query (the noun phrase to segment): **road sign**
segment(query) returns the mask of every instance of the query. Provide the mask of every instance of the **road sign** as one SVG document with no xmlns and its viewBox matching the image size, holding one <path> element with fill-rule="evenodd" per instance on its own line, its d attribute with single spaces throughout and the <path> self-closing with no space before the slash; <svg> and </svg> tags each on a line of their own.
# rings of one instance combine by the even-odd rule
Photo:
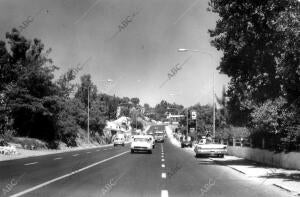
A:
<svg viewBox="0 0 300 197">
<path fill-rule="evenodd" d="M 191 114 L 192 120 L 196 120 L 197 114 L 197 112 L 196 111 L 192 111 Z"/>
</svg>

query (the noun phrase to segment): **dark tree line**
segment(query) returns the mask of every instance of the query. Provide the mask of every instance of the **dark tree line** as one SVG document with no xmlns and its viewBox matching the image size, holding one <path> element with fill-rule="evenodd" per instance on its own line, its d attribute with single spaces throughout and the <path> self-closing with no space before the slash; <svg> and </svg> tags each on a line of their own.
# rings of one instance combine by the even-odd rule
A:
<svg viewBox="0 0 300 197">
<path fill-rule="evenodd" d="M 14 29 L 11 32 L 7 33 L 4 41 L 0 41 L 0 134 L 5 135 L 12 133 L 16 136 L 20 136 L 36 138 L 46 141 L 50 147 L 56 147 L 61 140 L 71 146 L 76 146 L 75 140 L 78 135 L 79 130 L 86 130 L 87 126 L 87 122 L 88 90 L 90 99 L 90 128 L 92 136 L 100 136 L 107 120 L 111 120 L 116 119 L 117 108 L 121 104 L 128 104 L 121 111 L 121 115 L 129 116 L 129 108 L 133 106 L 139 106 L 139 98 L 121 98 L 104 94 L 99 94 L 96 87 L 93 83 L 90 75 L 83 75 L 80 79 L 80 84 L 74 84 L 74 80 L 81 68 L 74 68 L 69 70 L 56 80 L 54 80 L 54 72 L 58 68 L 48 56 L 51 52 L 51 49 L 46 49 L 43 43 L 38 39 L 29 40 L 22 36 L 18 30 Z"/>
</svg>

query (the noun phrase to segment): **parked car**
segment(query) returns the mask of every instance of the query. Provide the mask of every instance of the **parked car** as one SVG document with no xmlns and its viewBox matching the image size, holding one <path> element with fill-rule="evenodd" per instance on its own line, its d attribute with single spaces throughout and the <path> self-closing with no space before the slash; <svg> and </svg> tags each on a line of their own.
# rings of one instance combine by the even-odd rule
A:
<svg viewBox="0 0 300 197">
<path fill-rule="evenodd" d="M 153 144 L 152 140 L 147 136 L 149 135 L 136 135 L 133 137 L 133 141 L 131 143 L 131 153 L 134 153 L 136 151 L 145 151 L 151 154 L 152 154 Z"/>
<path fill-rule="evenodd" d="M 210 139 L 202 138 L 204 139 L 200 139 L 199 141 L 195 146 L 194 150 L 196 154 L 196 157 L 203 156 L 213 156 L 224 157 L 224 156 L 227 152 L 227 145 L 219 144 L 217 144 L 213 143 L 211 139 Z"/>
</svg>

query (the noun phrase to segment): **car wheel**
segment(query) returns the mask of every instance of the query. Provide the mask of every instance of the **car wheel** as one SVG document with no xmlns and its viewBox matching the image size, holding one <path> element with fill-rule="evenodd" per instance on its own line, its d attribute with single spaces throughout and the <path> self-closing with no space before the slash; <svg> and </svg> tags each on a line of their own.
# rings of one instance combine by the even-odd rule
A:
<svg viewBox="0 0 300 197">
<path fill-rule="evenodd" d="M 192 145 L 188 145 L 190 146 L 191 149 L 192 147 Z"/>
<path fill-rule="evenodd" d="M 218 156 L 221 158 L 224 158 L 224 154 L 222 154 Z"/>
<path fill-rule="evenodd" d="M 123 142 L 122 146 L 124 147 L 125 145 Z"/>
<path fill-rule="evenodd" d="M 195 157 L 198 158 L 200 157 L 200 155 L 196 153 Z"/>
<path fill-rule="evenodd" d="M 112 145 L 115 147 L 116 145 L 117 144 Z"/>
<path fill-rule="evenodd" d="M 184 145 L 181 145 L 181 148 L 184 148 Z"/>
<path fill-rule="evenodd" d="M 152 150 L 149 150 L 148 153 L 151 154 L 152 154 Z"/>
<path fill-rule="evenodd" d="M 135 150 L 131 149 L 131 153 L 134 153 L 134 151 Z"/>
</svg>

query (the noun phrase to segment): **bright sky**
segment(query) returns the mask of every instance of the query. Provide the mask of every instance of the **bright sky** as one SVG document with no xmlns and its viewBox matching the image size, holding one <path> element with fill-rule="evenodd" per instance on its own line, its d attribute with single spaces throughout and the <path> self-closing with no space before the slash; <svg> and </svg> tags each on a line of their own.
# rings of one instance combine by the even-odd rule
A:
<svg viewBox="0 0 300 197">
<path fill-rule="evenodd" d="M 149 103 L 152 107 L 163 99 L 187 106 L 199 103 L 203 104 L 212 103 L 212 92 L 213 72 L 215 71 L 215 91 L 217 95 L 221 94 L 222 86 L 228 84 L 229 78 L 215 70 L 223 53 L 210 46 L 210 38 L 207 30 L 214 27 L 218 16 L 207 11 L 208 0 L 65 0 L 0 0 L 0 38 L 3 39 L 6 32 L 20 25 L 29 17 L 32 21 L 22 33 L 29 38 L 40 38 L 47 47 L 51 47 L 53 51 L 50 56 L 60 69 L 56 74 L 56 78 L 68 69 L 77 65 L 86 62 L 79 75 L 90 73 L 99 90 L 122 97 L 139 97 L 142 103 Z M 173 77 L 165 83 L 172 68 L 186 61 L 190 57 L 191 57 Z M 119 32 L 119 27 L 127 16 L 132 20 Z M 177 48 L 197 49 L 202 52 L 178 52 Z M 109 85 L 104 81 L 108 79 L 114 80 Z"/>
</svg>

